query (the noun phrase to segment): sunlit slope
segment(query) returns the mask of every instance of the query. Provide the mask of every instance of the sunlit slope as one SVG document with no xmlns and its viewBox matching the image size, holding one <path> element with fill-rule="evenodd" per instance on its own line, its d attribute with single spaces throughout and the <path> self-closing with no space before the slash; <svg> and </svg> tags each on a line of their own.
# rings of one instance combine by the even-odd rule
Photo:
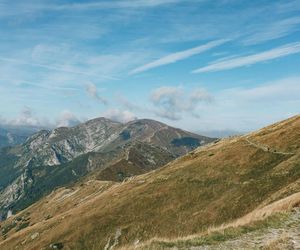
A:
<svg viewBox="0 0 300 250">
<path fill-rule="evenodd" d="M 63 201 L 74 205 L 62 205 L 67 208 L 56 212 L 57 202 L 47 197 L 8 221 L 2 224 L 2 228 L 12 223 L 15 218 L 24 216 L 28 213 L 27 219 L 30 223 L 27 227 L 16 232 L 15 226 L 6 233 L 6 239 L 0 243 L 0 248 L 7 249 L 37 249 L 48 246 L 53 243 L 60 242 L 64 244 L 64 249 L 102 249 L 141 242 L 154 237 L 178 237 L 201 232 L 211 226 L 229 222 L 245 215 L 257 208 L 300 191 L 300 115 L 244 136 L 226 139 L 199 149 L 166 165 L 165 167 L 112 186 L 98 193 L 85 202 L 75 204 L 72 195 L 68 197 Z M 78 185 L 72 188 L 79 189 L 75 195 L 81 194 L 85 198 L 85 185 Z M 42 215 L 46 202 L 48 208 L 47 213 L 51 213 L 51 218 L 43 221 Z M 31 237 L 37 233 L 38 237 Z"/>
</svg>

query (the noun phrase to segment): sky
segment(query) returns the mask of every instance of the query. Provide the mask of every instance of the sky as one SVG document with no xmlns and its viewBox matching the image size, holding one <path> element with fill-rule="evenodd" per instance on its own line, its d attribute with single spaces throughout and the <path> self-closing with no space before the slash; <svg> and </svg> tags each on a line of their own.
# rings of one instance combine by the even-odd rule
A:
<svg viewBox="0 0 300 250">
<path fill-rule="evenodd" d="M 300 113 L 300 1 L 296 0 L 154 0 L 95 0 L 91 1 L 75 0 L 0 0 L 0 124 L 23 125 L 51 127 L 60 126 L 72 126 L 80 122 L 102 116 L 121 122 L 144 118 L 155 119 L 173 126 L 196 132 L 227 131 L 245 132 L 253 130 Z"/>
</svg>

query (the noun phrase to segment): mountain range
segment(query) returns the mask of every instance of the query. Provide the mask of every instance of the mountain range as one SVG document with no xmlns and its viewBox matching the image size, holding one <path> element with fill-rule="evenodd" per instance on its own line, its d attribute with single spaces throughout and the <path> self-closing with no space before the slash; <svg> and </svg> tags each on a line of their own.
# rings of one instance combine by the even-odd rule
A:
<svg viewBox="0 0 300 250">
<path fill-rule="evenodd" d="M 197 147 L 213 141 L 214 139 L 198 135 L 168 126 L 162 123 L 151 120 L 136 120 L 125 124 L 112 121 L 105 118 L 97 118 L 73 127 L 62 127 L 51 130 L 42 130 L 29 137 L 23 144 L 0 149 L 0 210 L 4 218 L 7 211 L 12 210 L 14 213 L 28 206 L 57 187 L 70 184 L 84 177 L 96 176 L 98 180 L 115 181 L 121 181 L 132 176 L 145 173 L 162 166 L 174 159 L 187 153 Z"/>
<path fill-rule="evenodd" d="M 104 138 L 106 143 L 95 144 L 85 136 L 80 136 L 75 145 L 82 145 L 82 141 L 88 141 L 89 148 L 111 152 L 118 149 L 119 145 L 126 151 L 127 143 L 122 141 L 126 138 L 139 138 L 137 145 L 152 142 L 159 142 L 162 149 L 175 157 L 183 155 L 160 166 L 142 174 L 125 178 L 118 182 L 113 177 L 116 164 L 104 175 L 101 167 L 95 169 L 94 174 L 63 186 L 44 196 L 32 205 L 9 218 L 1 224 L 2 230 L 1 249 L 169 249 L 237 249 L 241 246 L 254 246 L 245 249 L 254 249 L 258 246 L 263 249 L 278 249 L 270 246 L 299 246 L 300 213 L 298 208 L 300 204 L 300 115 L 245 135 L 216 140 L 209 139 L 171 128 L 157 122 L 146 120 L 135 121 L 128 124 L 109 123 L 104 127 L 113 135 Z M 52 153 L 47 157 L 39 151 L 44 148 L 50 152 L 58 152 L 58 146 L 67 145 L 64 141 L 69 132 L 83 127 L 81 126 L 71 129 L 57 129 L 64 132 L 41 132 L 30 139 L 20 147 L 14 148 L 14 152 L 23 149 L 29 150 L 34 140 L 34 149 L 42 163 L 52 163 L 46 168 L 55 169 L 59 160 L 59 170 L 75 162 L 71 158 L 81 147 L 71 150 L 61 158 Z M 201 145 L 187 154 L 188 149 Z M 51 147 L 44 142 L 51 142 L 55 147 Z M 126 157 L 122 160 L 129 162 L 130 157 Z M 75 160 L 79 158 L 84 164 L 85 160 L 77 156 Z M 148 131 L 146 136 L 140 131 Z M 18 163 L 22 157 L 16 156 Z M 49 178 L 51 172 L 44 173 Z M 267 238 L 272 240 L 266 244 Z"/>
<path fill-rule="evenodd" d="M 14 146 L 25 142 L 27 138 L 41 129 L 40 127 L 24 126 L 14 126 L 4 125 L 0 125 L 0 148 L 10 146 Z"/>
</svg>

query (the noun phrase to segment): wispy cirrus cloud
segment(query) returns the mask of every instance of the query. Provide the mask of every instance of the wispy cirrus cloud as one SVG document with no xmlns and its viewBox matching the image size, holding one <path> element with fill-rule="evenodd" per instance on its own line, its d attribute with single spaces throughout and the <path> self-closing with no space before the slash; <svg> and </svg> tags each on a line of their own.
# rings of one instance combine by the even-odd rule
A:
<svg viewBox="0 0 300 250">
<path fill-rule="evenodd" d="M 243 102 L 256 103 L 258 102 L 273 103 L 277 102 L 277 104 L 287 102 L 300 101 L 300 76 L 296 77 L 291 77 L 282 79 L 275 81 L 265 83 L 261 85 L 250 88 L 235 88 L 227 90 L 223 90 L 223 97 L 229 97 L 237 101 Z"/>
<path fill-rule="evenodd" d="M 20 14 L 32 15 L 34 13 L 44 12 L 51 11 L 85 11 L 96 10 L 127 9 L 139 9 L 152 8 L 174 4 L 177 4 L 191 2 L 203 2 L 206 0 L 127 0 L 105 1 L 83 2 L 77 2 L 64 4 L 54 1 L 50 3 L 31 0 L 26 2 L 26 4 L 22 1 L 15 1 L 15 5 L 14 9 L 9 1 L 4 0 L 0 5 L 2 7 L 3 11 L 0 10 L 0 16 L 12 16 Z"/>
<path fill-rule="evenodd" d="M 62 10 L 66 9 L 69 10 L 79 10 L 96 9 L 100 9 L 131 8 L 142 8 L 155 7 L 164 5 L 181 3 L 184 1 L 180 0 L 127 0 L 123 1 L 105 1 L 88 3 L 84 3 L 70 4 L 53 6 L 53 9 Z M 199 2 L 202 0 L 190 0 L 189 1 Z"/>
<path fill-rule="evenodd" d="M 255 31 L 250 35 L 246 37 L 243 41 L 244 44 L 249 45 L 256 44 L 276 39 L 287 36 L 299 30 L 300 30 L 299 23 L 300 25 L 300 17 L 291 17 L 289 18 L 284 19 L 274 22 L 270 22 L 272 23 L 268 25 L 264 25 L 260 27 L 255 27 Z"/>
<path fill-rule="evenodd" d="M 195 55 L 202 53 L 220 45 L 225 44 L 223 43 L 230 41 L 227 39 L 219 39 L 221 40 L 217 40 L 209 42 L 203 45 L 198 46 L 193 48 L 178 52 L 170 54 L 159 59 L 149 63 L 136 68 L 129 72 L 129 74 L 135 74 L 149 70 L 155 68 L 165 65 L 175 63 L 175 62 L 183 60 Z"/>
<path fill-rule="evenodd" d="M 82 75 L 95 77 L 100 78 L 108 79 L 113 80 L 120 80 L 117 78 L 105 75 L 100 75 L 88 72 L 82 71 L 73 67 L 69 66 L 71 65 L 66 66 L 62 65 L 50 65 L 38 63 L 30 62 L 25 61 L 13 58 L 0 57 L 0 59 L 1 61 L 13 63 L 18 64 L 27 65 L 35 67 L 47 69 L 49 70 L 62 72 L 67 73 Z"/>
<path fill-rule="evenodd" d="M 262 62 L 269 61 L 274 59 L 283 57 L 294 54 L 300 53 L 300 42 L 297 42 L 293 43 L 266 51 L 246 56 L 238 57 L 232 59 L 224 60 L 219 61 L 197 69 L 191 72 L 194 73 L 213 72 L 233 69 L 251 65 Z"/>
<path fill-rule="evenodd" d="M 39 88 L 48 89 L 46 90 L 63 91 L 81 91 L 81 89 L 73 87 L 56 86 L 46 85 L 36 83 L 30 82 L 32 81 L 16 80 L 16 82 L 21 83 L 23 85 L 27 85 Z M 0 80 L 1 82 L 1 78 Z"/>
</svg>

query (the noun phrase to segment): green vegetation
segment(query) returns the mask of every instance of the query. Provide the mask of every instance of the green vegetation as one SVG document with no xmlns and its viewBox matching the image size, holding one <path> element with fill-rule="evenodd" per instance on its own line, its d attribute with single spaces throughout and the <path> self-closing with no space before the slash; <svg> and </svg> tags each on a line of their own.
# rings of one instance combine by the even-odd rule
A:
<svg viewBox="0 0 300 250">
<path fill-rule="evenodd" d="M 0 191 L 6 187 L 8 185 L 20 175 L 21 169 L 17 169 L 13 167 L 16 163 L 18 159 L 18 157 L 14 154 L 10 152 L 11 150 L 11 148 L 7 147 L 8 148 L 4 148 L 0 149 L 0 160 L 1 158 L 0 165 L 0 177 L 1 175 L 0 182 Z"/>
<path fill-rule="evenodd" d="M 25 222 L 18 224 L 18 226 L 16 228 L 16 232 L 17 232 L 29 226 L 30 224 L 30 222 Z"/>
<path fill-rule="evenodd" d="M 2 236 L 3 236 L 5 237 L 7 233 L 11 230 L 16 227 L 17 223 L 14 221 L 10 223 L 5 225 L 4 227 L 3 225 L 1 232 L 2 232 Z"/>
</svg>

